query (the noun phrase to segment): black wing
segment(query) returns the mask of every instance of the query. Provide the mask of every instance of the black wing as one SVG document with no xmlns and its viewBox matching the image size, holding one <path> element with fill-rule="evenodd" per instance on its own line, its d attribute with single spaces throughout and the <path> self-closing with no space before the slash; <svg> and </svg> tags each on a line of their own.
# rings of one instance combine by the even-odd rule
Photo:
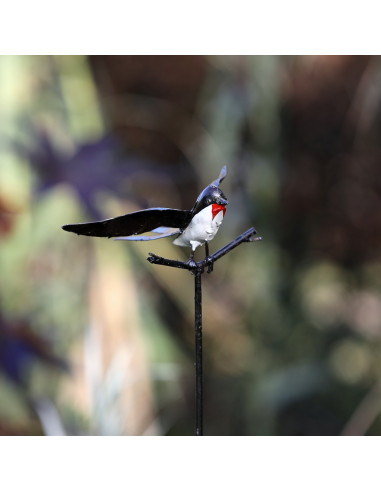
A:
<svg viewBox="0 0 381 492">
<path fill-rule="evenodd" d="M 160 227 L 169 227 L 183 229 L 188 225 L 191 219 L 191 215 L 190 211 L 165 208 L 151 208 L 116 217 L 102 221 L 76 224 L 72 224 L 61 226 L 64 230 L 81 235 L 101 237 L 115 237 L 136 235 L 151 231 Z"/>
</svg>

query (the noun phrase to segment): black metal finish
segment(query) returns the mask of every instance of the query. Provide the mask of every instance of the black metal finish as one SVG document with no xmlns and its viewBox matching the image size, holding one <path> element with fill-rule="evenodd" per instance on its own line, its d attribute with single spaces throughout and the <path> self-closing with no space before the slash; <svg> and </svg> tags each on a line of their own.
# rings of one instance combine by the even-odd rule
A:
<svg viewBox="0 0 381 492">
<path fill-rule="evenodd" d="M 179 232 L 188 225 L 192 217 L 190 211 L 165 208 L 153 208 L 139 211 L 113 218 L 102 221 L 85 223 L 64 225 L 62 228 L 67 231 L 82 235 L 100 237 L 116 237 L 136 235 L 152 231 L 159 227 L 170 227 L 178 228 Z"/>
<path fill-rule="evenodd" d="M 195 357 L 196 379 L 196 435 L 199 436 L 203 435 L 203 380 L 202 357 L 202 305 L 201 272 L 197 271 L 195 275 Z"/>
</svg>

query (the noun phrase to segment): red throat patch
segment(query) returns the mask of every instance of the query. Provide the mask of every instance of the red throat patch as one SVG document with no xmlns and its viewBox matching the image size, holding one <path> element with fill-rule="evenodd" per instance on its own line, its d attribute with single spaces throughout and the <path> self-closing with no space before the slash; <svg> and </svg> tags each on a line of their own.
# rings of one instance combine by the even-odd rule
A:
<svg viewBox="0 0 381 492">
<path fill-rule="evenodd" d="M 225 215 L 226 211 L 226 207 L 222 205 L 216 204 L 212 204 L 212 215 L 213 219 L 211 220 L 214 220 L 215 216 L 221 211 L 223 211 L 223 216 Z"/>
</svg>

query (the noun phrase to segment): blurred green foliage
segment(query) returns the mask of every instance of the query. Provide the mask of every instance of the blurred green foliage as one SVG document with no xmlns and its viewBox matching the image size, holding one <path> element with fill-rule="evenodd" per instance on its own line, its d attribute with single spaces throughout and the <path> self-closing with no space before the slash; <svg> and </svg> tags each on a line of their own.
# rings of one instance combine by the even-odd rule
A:
<svg viewBox="0 0 381 492">
<path fill-rule="evenodd" d="M 253 225 L 265 239 L 260 243 L 243 245 L 216 264 L 214 274 L 205 277 L 203 292 L 205 396 L 205 433 L 209 435 L 324 435 L 381 433 L 380 364 L 381 311 L 380 212 L 381 177 L 379 170 L 381 117 L 380 61 L 379 57 L 208 57 L 94 56 L 0 57 L 0 333 L 0 434 L 188 435 L 194 433 L 193 280 L 189 273 L 150 265 L 146 260 L 148 250 L 170 258 L 185 258 L 187 253 L 167 239 L 136 245 L 71 235 L 61 231 L 62 224 L 110 217 L 150 206 L 190 208 L 201 190 L 217 176 L 223 164 L 228 164 L 229 174 L 221 186 L 230 202 L 223 226 L 211 246 L 214 251 Z"/>
</svg>

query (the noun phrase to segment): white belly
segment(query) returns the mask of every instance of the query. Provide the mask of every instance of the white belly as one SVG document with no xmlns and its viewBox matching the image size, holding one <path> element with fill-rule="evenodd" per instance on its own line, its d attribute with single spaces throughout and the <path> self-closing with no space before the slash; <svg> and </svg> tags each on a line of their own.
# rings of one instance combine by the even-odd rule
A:
<svg viewBox="0 0 381 492">
<path fill-rule="evenodd" d="M 224 215 L 222 210 L 212 219 L 212 205 L 209 205 L 193 217 L 192 221 L 179 237 L 172 242 L 176 245 L 186 247 L 192 247 L 193 251 L 199 246 L 212 240 L 218 231 L 223 219 Z"/>
</svg>

